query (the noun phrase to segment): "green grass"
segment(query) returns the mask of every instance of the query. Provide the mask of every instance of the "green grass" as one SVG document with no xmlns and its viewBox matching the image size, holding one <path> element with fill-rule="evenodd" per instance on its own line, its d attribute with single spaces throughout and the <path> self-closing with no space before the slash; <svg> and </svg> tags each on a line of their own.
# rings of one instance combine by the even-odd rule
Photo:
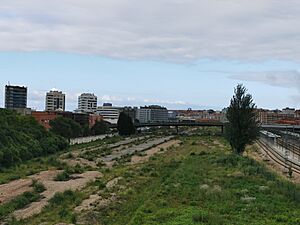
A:
<svg viewBox="0 0 300 225">
<path fill-rule="evenodd" d="M 52 199 L 50 199 L 49 205 L 44 208 L 42 212 L 38 215 L 31 218 L 27 220 L 19 221 L 12 220 L 9 224 L 12 225 L 18 225 L 25 224 L 36 225 L 41 224 L 47 222 L 47 224 L 55 224 L 63 222 L 68 224 L 72 223 L 76 225 L 77 219 L 76 215 L 73 212 L 73 208 L 79 205 L 86 196 L 82 193 L 68 190 L 63 193 L 56 193 Z"/>
<path fill-rule="evenodd" d="M 8 216 L 8 215 L 16 210 L 24 208 L 27 205 L 32 202 L 39 200 L 42 197 L 36 192 L 26 192 L 21 195 L 15 198 L 9 202 L 5 204 L 0 205 L 0 221 Z"/>
<path fill-rule="evenodd" d="M 231 154 L 227 145 L 227 151 L 222 151 L 212 142 L 217 139 L 222 143 L 227 143 L 221 138 L 213 137 L 198 137 L 184 138 L 184 145 L 161 156 L 153 157 L 151 161 L 137 170 L 129 168 L 132 172 L 129 177 L 124 170 L 124 175 L 130 188 L 121 193 L 122 204 L 114 204 L 110 207 L 97 212 L 99 224 L 146 224 L 168 224 L 172 225 L 207 224 L 215 225 L 222 224 L 238 225 L 247 224 L 256 225 L 266 224 L 270 225 L 274 224 L 291 225 L 300 224 L 300 187 L 280 179 L 263 166 L 251 159 Z M 198 141 L 210 144 L 209 148 L 202 145 L 195 145 Z M 249 197 L 256 199 L 249 202 L 242 199 Z M 208 189 L 203 188 L 202 185 L 208 185 Z"/>
<path fill-rule="evenodd" d="M 196 135 L 189 137 L 182 137 L 183 144 L 176 148 L 170 149 L 164 153 L 151 157 L 149 162 L 139 165 L 129 165 L 119 162 L 115 167 L 104 172 L 104 177 L 88 185 L 85 189 L 81 191 L 56 194 L 41 214 L 24 221 L 10 223 L 14 225 L 30 224 L 34 225 L 46 222 L 50 224 L 55 224 L 59 222 L 74 223 L 82 217 L 94 225 L 154 225 L 158 224 L 175 225 L 249 225 L 300 225 L 300 188 L 269 171 L 261 164 L 249 158 L 231 154 L 228 143 L 222 137 L 214 136 L 201 136 Z M 109 197 L 111 192 L 117 193 L 119 199 L 107 207 L 98 209 L 84 216 L 74 214 L 73 210 L 84 198 L 100 190 L 103 198 Z M 116 177 L 123 177 L 119 184 L 126 188 L 121 189 L 117 187 L 112 190 L 105 188 L 106 182 Z"/>
<path fill-rule="evenodd" d="M 28 161 L 16 166 L 5 169 L 0 169 L 0 184 L 3 184 L 8 182 L 14 180 L 26 177 L 52 168 L 63 168 L 66 166 L 62 163 L 58 162 L 58 160 L 56 159 L 58 155 L 57 154 L 55 155 L 46 157 L 42 157 L 38 158 Z"/>
</svg>

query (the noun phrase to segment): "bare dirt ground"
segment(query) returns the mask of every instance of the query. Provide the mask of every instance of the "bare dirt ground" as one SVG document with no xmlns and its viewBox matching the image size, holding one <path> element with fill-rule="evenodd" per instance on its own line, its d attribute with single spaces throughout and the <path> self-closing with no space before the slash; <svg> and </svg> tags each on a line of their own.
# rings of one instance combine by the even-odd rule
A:
<svg viewBox="0 0 300 225">
<path fill-rule="evenodd" d="M 61 159 L 61 161 L 66 163 L 68 166 L 72 166 L 81 165 L 79 166 L 86 167 L 97 168 L 97 165 L 94 161 L 90 161 L 83 158 L 77 157 L 79 158 L 73 159 Z"/>
<path fill-rule="evenodd" d="M 127 138 L 124 140 L 111 144 L 100 146 L 94 147 L 96 148 L 91 148 L 84 150 L 74 150 L 70 153 L 65 153 L 60 156 L 60 161 L 65 162 L 67 165 L 72 166 L 76 166 L 77 164 L 84 167 L 89 166 L 87 167 L 96 168 L 98 167 L 97 165 L 98 159 L 93 160 L 95 161 L 90 161 L 86 159 L 79 157 L 80 154 L 83 154 L 87 152 L 92 151 L 103 148 L 107 148 L 114 149 L 114 151 L 119 151 L 123 149 L 128 148 L 128 146 L 136 141 L 140 141 L 149 138 L 149 136 L 143 136 L 145 137 L 131 138 Z M 68 158 L 68 154 L 72 154 L 72 158 Z"/>
<path fill-rule="evenodd" d="M 150 157 L 156 154 L 158 154 L 162 153 L 168 148 L 174 146 L 180 146 L 178 145 L 182 142 L 178 140 L 172 140 L 165 143 L 159 145 L 148 150 L 147 149 L 144 153 L 146 154 L 143 156 L 132 156 L 130 164 L 133 164 L 131 165 L 142 163 L 148 161 Z M 163 151 L 160 150 L 163 149 Z"/>
<path fill-rule="evenodd" d="M 79 212 L 86 211 L 93 209 L 94 205 L 101 200 L 102 200 L 102 197 L 98 194 L 93 194 L 95 195 L 90 195 L 89 198 L 84 200 L 80 205 L 81 206 L 76 207 L 74 210 L 79 213 Z"/>
<path fill-rule="evenodd" d="M 248 156 L 259 162 L 261 162 L 266 165 L 267 168 L 272 171 L 279 175 L 281 177 L 294 183 L 300 183 L 300 176 L 294 173 L 292 178 L 288 178 L 287 176 L 288 175 L 284 173 L 285 169 L 284 167 L 275 162 L 270 158 L 264 154 L 259 145 L 255 144 L 252 147 L 259 150 L 258 151 L 258 152 L 252 150 L 251 147 L 247 149 L 247 156 Z"/>
<path fill-rule="evenodd" d="M 74 179 L 66 181 L 55 181 L 53 180 L 55 176 L 50 177 L 50 176 L 45 177 L 48 179 L 40 179 L 40 180 L 44 185 L 46 189 L 47 190 L 42 193 L 43 198 L 38 202 L 34 202 L 32 203 L 27 207 L 23 209 L 15 211 L 13 214 L 18 220 L 28 218 L 34 215 L 39 214 L 46 205 L 47 205 L 49 200 L 58 192 L 63 192 L 67 190 L 73 190 L 71 191 L 79 190 L 85 187 L 88 182 L 93 181 L 97 178 L 104 176 L 99 172 L 97 171 L 89 171 L 82 174 L 78 174 L 73 176 L 77 178 L 75 179 Z"/>
<path fill-rule="evenodd" d="M 3 204 L 8 202 L 14 198 L 24 193 L 25 192 L 31 191 L 34 189 L 31 186 L 33 178 L 34 179 L 40 181 L 50 179 L 57 175 L 58 172 L 61 172 L 57 170 L 47 170 L 49 171 L 44 171 L 34 175 L 30 176 L 29 177 L 25 179 L 21 179 L 10 182 L 9 183 L 0 185 L 0 204 Z"/>
<path fill-rule="evenodd" d="M 17 180 L 10 182 L 6 184 L 0 185 L 0 204 L 3 204 L 8 202 L 14 198 L 28 191 L 32 191 L 32 189 L 30 186 L 32 183 L 33 182 L 29 179 L 19 179 L 21 180 Z"/>
</svg>

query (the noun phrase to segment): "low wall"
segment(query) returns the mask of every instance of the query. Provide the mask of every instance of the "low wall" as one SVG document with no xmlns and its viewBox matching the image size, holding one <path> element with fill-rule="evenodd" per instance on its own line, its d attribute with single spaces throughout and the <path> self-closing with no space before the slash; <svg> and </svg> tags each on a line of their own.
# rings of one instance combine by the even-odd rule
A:
<svg viewBox="0 0 300 225">
<path fill-rule="evenodd" d="M 113 134 L 106 134 L 104 135 L 90 136 L 86 137 L 82 137 L 78 138 L 70 139 L 70 145 L 80 144 L 87 143 L 98 140 L 101 140 L 107 137 L 111 137 L 115 135 Z"/>
</svg>

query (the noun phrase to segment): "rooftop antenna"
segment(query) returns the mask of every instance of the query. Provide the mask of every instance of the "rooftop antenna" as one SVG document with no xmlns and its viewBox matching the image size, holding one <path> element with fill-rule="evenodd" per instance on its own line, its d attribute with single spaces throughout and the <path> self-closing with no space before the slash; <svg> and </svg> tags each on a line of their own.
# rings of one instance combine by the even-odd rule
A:
<svg viewBox="0 0 300 225">
<path fill-rule="evenodd" d="M 8 85 L 10 86 L 10 81 L 8 81 Z"/>
</svg>

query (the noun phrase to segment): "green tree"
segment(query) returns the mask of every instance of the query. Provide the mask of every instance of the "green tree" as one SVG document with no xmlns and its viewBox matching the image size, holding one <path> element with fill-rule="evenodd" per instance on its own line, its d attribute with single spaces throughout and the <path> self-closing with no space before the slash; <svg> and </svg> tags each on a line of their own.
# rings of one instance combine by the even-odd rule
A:
<svg viewBox="0 0 300 225">
<path fill-rule="evenodd" d="M 96 122 L 92 128 L 91 127 L 91 132 L 93 135 L 97 135 L 106 134 L 109 132 L 109 127 L 107 123 L 105 121 L 101 120 L 102 121 L 96 121 Z"/>
<path fill-rule="evenodd" d="M 79 123 L 76 122 L 71 119 L 62 117 L 58 117 L 53 120 L 50 121 L 50 127 L 51 125 L 50 131 L 54 133 L 55 134 L 59 135 L 68 139 L 73 138 L 80 137 L 82 134 L 82 129 Z"/>
<path fill-rule="evenodd" d="M 119 117 L 117 125 L 118 131 L 120 135 L 130 135 L 135 134 L 136 130 L 134 125 L 130 116 L 129 116 L 123 112 L 121 112 Z"/>
<path fill-rule="evenodd" d="M 226 115 L 229 122 L 226 126 L 225 134 L 234 152 L 241 154 L 243 153 L 247 144 L 251 144 L 258 138 L 259 132 L 259 123 L 257 119 L 256 107 L 251 95 L 247 93 L 247 89 L 243 85 L 239 84 L 235 89 L 233 98 L 232 99 Z"/>
</svg>

